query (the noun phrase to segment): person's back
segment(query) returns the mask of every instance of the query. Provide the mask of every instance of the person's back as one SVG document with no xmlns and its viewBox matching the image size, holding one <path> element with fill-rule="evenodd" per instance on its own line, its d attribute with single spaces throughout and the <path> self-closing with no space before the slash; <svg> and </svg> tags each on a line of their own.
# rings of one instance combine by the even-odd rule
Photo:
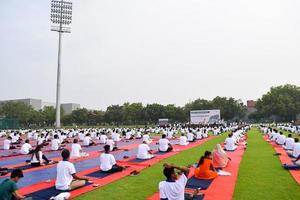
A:
<svg viewBox="0 0 300 200">
<path fill-rule="evenodd" d="M 82 151 L 81 145 L 77 143 L 73 143 L 75 144 L 72 144 L 71 151 L 71 158 L 74 158 L 82 156 L 80 154 L 81 149 Z"/>
<path fill-rule="evenodd" d="M 107 136 L 103 134 L 100 136 L 100 142 L 101 144 L 105 144 L 107 141 Z"/>
<path fill-rule="evenodd" d="M 91 138 L 89 136 L 85 136 L 83 140 L 84 147 L 85 146 L 89 146 L 90 144 Z"/>
<path fill-rule="evenodd" d="M 228 151 L 234 151 L 236 148 L 235 141 L 232 137 L 228 137 L 228 139 L 227 137 L 225 141 L 226 145 L 225 143 L 225 149 Z"/>
<path fill-rule="evenodd" d="M 73 174 L 77 173 L 76 172 L 75 169 L 74 164 L 68 161 L 60 161 L 57 166 L 57 176 L 56 183 L 55 185 L 57 190 L 70 190 L 70 186 L 73 179 L 72 173 Z"/>
<path fill-rule="evenodd" d="M 179 145 L 183 146 L 188 145 L 187 138 L 186 136 L 182 135 L 179 139 Z"/>
<path fill-rule="evenodd" d="M 286 136 L 282 134 L 276 139 L 278 140 L 276 140 L 279 145 L 283 145 L 285 143 L 286 137 Z"/>
<path fill-rule="evenodd" d="M 3 149 L 5 150 L 9 150 L 10 148 L 10 144 L 12 143 L 10 139 L 5 139 L 3 143 L 4 143 Z"/>
<path fill-rule="evenodd" d="M 298 158 L 300 155 L 300 143 L 298 142 L 297 141 L 294 145 L 293 150 L 293 157 Z"/>
<path fill-rule="evenodd" d="M 20 153 L 24 155 L 25 155 L 29 154 L 31 149 L 32 149 L 32 146 L 28 143 L 24 143 L 21 148 Z"/>
<path fill-rule="evenodd" d="M 150 136 L 148 134 L 144 134 L 143 137 L 143 142 L 148 142 L 150 140 Z"/>
<path fill-rule="evenodd" d="M 117 164 L 116 163 L 116 161 L 113 155 L 108 153 L 103 153 L 102 155 L 101 153 L 100 160 L 100 169 L 103 171 L 108 171 L 112 169 L 113 165 Z"/>
<path fill-rule="evenodd" d="M 187 138 L 189 142 L 192 142 L 194 139 L 194 134 L 190 132 L 187 134 Z"/>
<path fill-rule="evenodd" d="M 18 169 L 14 169 L 11 174 L 10 179 L 4 179 L 0 185 L 0 199 L 3 200 L 22 199 L 26 198 L 24 197 L 26 196 L 20 195 L 17 191 L 17 184 L 16 184 L 20 179 L 24 177 L 23 174 L 22 170 Z"/>
<path fill-rule="evenodd" d="M 164 138 L 161 138 L 159 141 L 159 151 L 160 151 L 164 152 L 168 150 L 169 144 L 170 143 L 168 139 Z"/>
<path fill-rule="evenodd" d="M 51 142 L 51 150 L 52 150 L 54 151 L 59 150 L 60 144 L 60 140 L 58 138 L 54 138 Z"/>
<path fill-rule="evenodd" d="M 141 143 L 138 147 L 138 149 L 137 158 L 140 159 L 149 159 L 149 152 L 148 152 L 150 149 L 148 145 L 143 143 L 142 145 Z"/>
<path fill-rule="evenodd" d="M 285 142 L 285 144 L 284 148 L 287 150 L 293 150 L 294 144 L 295 143 L 294 138 L 288 137 Z"/>
</svg>

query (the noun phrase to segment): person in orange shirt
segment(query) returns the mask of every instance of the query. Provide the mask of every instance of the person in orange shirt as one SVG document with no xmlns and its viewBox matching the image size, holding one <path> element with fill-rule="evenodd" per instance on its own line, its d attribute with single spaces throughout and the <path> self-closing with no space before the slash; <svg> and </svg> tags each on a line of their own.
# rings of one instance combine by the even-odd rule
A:
<svg viewBox="0 0 300 200">
<path fill-rule="evenodd" d="M 212 153 L 208 151 L 206 151 L 204 155 L 204 156 L 201 157 L 197 166 L 194 173 L 196 178 L 201 179 L 206 179 L 208 180 L 216 178 L 218 175 L 212 164 Z"/>
</svg>

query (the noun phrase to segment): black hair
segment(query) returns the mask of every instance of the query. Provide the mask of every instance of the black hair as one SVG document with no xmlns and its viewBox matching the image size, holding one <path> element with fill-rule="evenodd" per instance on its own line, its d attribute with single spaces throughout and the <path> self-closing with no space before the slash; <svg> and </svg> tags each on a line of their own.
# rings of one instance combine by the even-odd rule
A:
<svg viewBox="0 0 300 200">
<path fill-rule="evenodd" d="M 54 139 L 57 139 L 58 137 L 58 135 L 54 135 Z"/>
<path fill-rule="evenodd" d="M 211 154 L 211 152 L 209 151 L 205 151 L 204 156 L 201 157 L 197 166 L 198 167 L 204 163 L 204 159 L 209 157 Z"/>
<path fill-rule="evenodd" d="M 20 177 L 18 178 L 23 178 L 24 177 L 23 173 L 21 169 L 14 169 L 12 172 L 10 177 L 13 178 Z"/>
<path fill-rule="evenodd" d="M 297 138 L 295 138 L 295 142 L 299 142 L 299 139 Z"/>
<path fill-rule="evenodd" d="M 25 143 L 29 143 L 29 139 L 27 139 L 26 138 Z"/>
<path fill-rule="evenodd" d="M 291 136 L 292 138 L 292 134 L 288 134 L 289 139 Z"/>
<path fill-rule="evenodd" d="M 63 149 L 61 155 L 63 159 L 63 160 L 67 160 L 70 156 L 70 151 L 67 149 Z"/>
<path fill-rule="evenodd" d="M 172 174 L 176 173 L 175 172 L 175 168 L 164 168 L 163 173 L 167 179 L 171 179 Z"/>
<path fill-rule="evenodd" d="M 74 139 L 73 142 L 74 143 L 78 143 L 78 139 Z"/>
<path fill-rule="evenodd" d="M 166 138 L 166 135 L 164 134 L 163 133 L 162 138 Z"/>
<path fill-rule="evenodd" d="M 110 150 L 110 145 L 105 145 L 104 148 L 104 149 L 107 154 Z"/>
</svg>

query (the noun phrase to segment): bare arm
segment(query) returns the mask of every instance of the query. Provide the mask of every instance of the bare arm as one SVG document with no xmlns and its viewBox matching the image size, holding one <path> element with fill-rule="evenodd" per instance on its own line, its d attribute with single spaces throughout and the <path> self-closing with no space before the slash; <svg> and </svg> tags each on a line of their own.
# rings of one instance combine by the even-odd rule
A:
<svg viewBox="0 0 300 200">
<path fill-rule="evenodd" d="M 22 195 L 17 191 L 16 190 L 13 194 L 13 196 L 17 199 L 22 199 L 26 198 L 26 197 Z"/>
<path fill-rule="evenodd" d="M 90 180 L 86 177 L 82 176 L 77 176 L 76 174 L 72 174 L 73 178 L 79 180 L 83 180 L 88 181 Z"/>
<path fill-rule="evenodd" d="M 188 176 L 190 171 L 190 169 L 184 166 L 179 166 L 172 164 L 164 164 L 164 167 L 169 168 L 174 168 L 178 170 L 179 170 L 185 174 L 185 176 Z"/>
</svg>

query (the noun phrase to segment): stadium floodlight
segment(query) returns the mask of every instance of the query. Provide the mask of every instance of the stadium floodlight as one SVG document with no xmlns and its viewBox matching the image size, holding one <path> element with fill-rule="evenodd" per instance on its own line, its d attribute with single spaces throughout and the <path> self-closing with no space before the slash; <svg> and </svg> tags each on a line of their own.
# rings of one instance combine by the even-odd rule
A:
<svg viewBox="0 0 300 200">
<path fill-rule="evenodd" d="M 55 31 L 59 33 L 58 55 L 57 79 L 56 103 L 56 128 L 60 128 L 61 127 L 60 118 L 60 109 L 61 81 L 61 52 L 62 44 L 61 46 L 62 33 L 71 33 L 70 25 L 72 21 L 72 2 L 64 0 L 52 0 L 51 3 L 51 15 L 50 19 L 52 24 L 51 27 L 51 31 Z"/>
</svg>

